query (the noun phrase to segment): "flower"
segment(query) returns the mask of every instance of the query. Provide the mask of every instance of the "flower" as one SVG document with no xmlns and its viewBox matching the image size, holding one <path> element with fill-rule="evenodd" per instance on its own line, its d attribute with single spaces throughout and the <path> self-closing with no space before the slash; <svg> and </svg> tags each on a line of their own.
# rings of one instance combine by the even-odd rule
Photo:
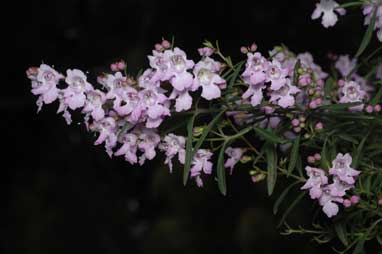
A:
<svg viewBox="0 0 382 254">
<path fill-rule="evenodd" d="M 116 156 L 124 155 L 126 161 L 133 165 L 133 164 L 137 163 L 137 157 L 136 152 L 137 154 L 138 141 L 138 137 L 136 134 L 132 133 L 128 133 L 124 134 L 121 141 L 122 145 L 114 154 Z"/>
<path fill-rule="evenodd" d="M 347 76 L 353 71 L 357 64 L 357 59 L 350 59 L 349 55 L 340 55 L 338 59 L 335 64 L 335 68 L 339 71 L 343 78 Z"/>
<path fill-rule="evenodd" d="M 199 47 L 198 52 L 200 55 L 200 56 L 204 56 L 208 57 L 212 55 L 214 53 L 214 49 L 207 47 L 202 47 L 204 48 L 200 48 Z"/>
<path fill-rule="evenodd" d="M 291 85 L 291 83 L 290 79 L 286 79 L 285 82 L 286 82 L 279 90 L 271 92 L 271 97 L 269 101 L 280 106 L 280 107 L 285 108 L 293 106 L 295 103 L 295 99 L 294 95 L 300 92 L 300 89 L 293 85 Z"/>
<path fill-rule="evenodd" d="M 282 68 L 281 63 L 275 59 L 273 59 L 272 63 L 269 65 L 266 74 L 266 80 L 267 82 L 271 82 L 271 84 L 270 88 L 273 90 L 278 90 L 282 87 L 287 83 L 287 79 L 288 71 L 287 69 Z"/>
<path fill-rule="evenodd" d="M 348 153 L 344 155 L 340 152 L 332 162 L 332 166 L 329 170 L 330 174 L 338 177 L 338 179 L 346 183 L 351 185 L 355 183 L 355 179 L 360 173 L 361 172 L 356 170 L 352 168 L 351 169 L 352 157 Z"/>
<path fill-rule="evenodd" d="M 365 19 L 364 23 L 365 25 L 369 25 L 374 14 L 374 11 L 376 11 L 376 20 L 374 28 L 374 30 L 378 30 L 377 34 L 377 38 L 382 42 L 382 2 L 378 0 L 372 0 L 365 4 L 363 6 L 363 14 L 365 15 Z"/>
<path fill-rule="evenodd" d="M 218 98 L 221 96 L 220 86 L 226 84 L 226 81 L 220 77 L 217 73 L 221 67 L 220 63 L 215 61 L 209 57 L 205 57 L 205 58 L 197 63 L 194 67 L 193 72 L 195 77 L 194 78 L 193 85 L 196 87 L 202 86 L 202 92 L 201 96 L 206 99 L 210 100 Z"/>
<path fill-rule="evenodd" d="M 85 105 L 82 111 L 85 113 L 90 114 L 95 121 L 99 121 L 105 117 L 105 112 L 103 108 L 102 107 L 106 100 L 106 95 L 101 91 L 97 89 L 90 91 L 86 94 L 87 98 Z"/>
<path fill-rule="evenodd" d="M 302 190 L 309 189 L 310 196 L 312 199 L 316 199 L 321 197 L 322 193 L 322 186 L 326 185 L 328 183 L 328 179 L 323 170 L 319 168 L 314 168 L 306 165 L 305 170 L 309 177 L 309 178 L 305 184 L 301 188 Z"/>
<path fill-rule="evenodd" d="M 239 162 L 243 155 L 246 150 L 242 148 L 236 148 L 228 147 L 225 151 L 225 155 L 226 153 L 229 157 L 226 161 L 224 165 L 225 168 L 230 168 L 230 174 L 232 174 L 234 166 Z"/>
<path fill-rule="evenodd" d="M 166 157 L 165 162 L 169 167 L 171 173 L 173 168 L 172 159 L 177 155 L 178 155 L 178 159 L 183 165 L 185 161 L 185 138 L 182 136 L 178 136 L 171 133 L 167 135 L 164 138 L 163 142 L 159 145 L 159 149 L 165 152 Z"/>
<path fill-rule="evenodd" d="M 67 70 L 67 75 L 65 81 L 69 86 L 63 90 L 63 96 L 64 104 L 68 106 L 70 109 L 74 110 L 81 107 L 85 106 L 86 99 L 85 92 L 89 92 L 89 91 L 93 90 L 93 86 L 87 82 L 87 78 L 85 74 L 81 71 L 77 69 L 69 70 L 71 69 Z"/>
<path fill-rule="evenodd" d="M 209 151 L 205 149 L 199 149 L 196 153 L 194 157 L 192 163 L 193 167 L 192 165 L 190 172 L 191 172 L 191 177 L 195 178 L 197 182 L 198 187 L 202 187 L 203 183 L 200 177 L 202 171 L 206 174 L 211 174 L 212 172 L 212 168 L 213 164 L 209 161 L 211 158 L 213 154 Z"/>
<path fill-rule="evenodd" d="M 343 199 L 339 197 L 333 196 L 330 193 L 330 189 L 327 187 L 322 190 L 322 194 L 320 198 L 319 199 L 319 203 L 323 208 L 323 212 L 330 218 L 336 215 L 338 215 L 337 214 L 339 210 L 339 206 L 334 202 L 342 203 L 343 201 Z"/>
<path fill-rule="evenodd" d="M 349 184 L 348 183 L 343 181 L 337 177 L 334 177 L 333 179 L 333 183 L 327 186 L 330 191 L 331 196 L 342 197 L 346 195 L 346 191 L 352 189 L 353 187 L 353 185 Z"/>
<path fill-rule="evenodd" d="M 113 153 L 112 150 L 115 146 L 117 143 L 117 125 L 115 120 L 111 117 L 106 117 L 101 120 L 101 121 L 96 122 L 95 121 L 91 127 L 91 129 L 99 132 L 100 133 L 97 139 L 94 144 L 97 145 L 104 143 L 105 143 L 106 152 L 107 152 L 110 157 L 111 157 Z"/>
<path fill-rule="evenodd" d="M 312 14 L 311 18 L 314 20 L 320 18 L 322 14 L 322 25 L 326 28 L 330 27 L 335 25 L 338 20 L 338 18 L 335 12 L 336 12 L 341 15 L 345 15 L 346 14 L 346 10 L 342 8 L 336 8 L 340 5 L 338 3 L 332 0 L 321 0 L 320 3 L 316 3 L 316 8 Z"/>
<path fill-rule="evenodd" d="M 146 159 L 151 160 L 156 156 L 156 152 L 155 150 L 156 146 L 160 143 L 160 137 L 156 132 L 155 130 L 142 127 L 138 126 L 140 127 L 136 127 L 134 133 L 138 133 L 138 146 L 139 150 L 143 153 L 139 158 L 139 165 L 143 165 Z"/>
<path fill-rule="evenodd" d="M 170 115 L 169 104 L 167 103 L 168 99 L 164 94 L 158 92 L 158 89 L 145 89 L 138 92 L 139 99 L 139 103 L 138 107 L 145 113 L 146 118 L 146 128 L 157 128 L 162 122 L 164 117 Z"/>
<path fill-rule="evenodd" d="M 27 70 L 27 74 L 28 78 L 32 81 L 32 87 L 31 92 L 35 95 L 39 95 L 38 104 L 37 102 L 38 107 L 38 111 L 40 111 L 43 104 L 49 104 L 55 101 L 59 96 L 59 91 L 60 91 L 57 87 L 57 85 L 61 79 L 65 78 L 55 70 L 49 66 L 45 64 L 41 64 L 39 68 L 32 67 Z"/>
</svg>

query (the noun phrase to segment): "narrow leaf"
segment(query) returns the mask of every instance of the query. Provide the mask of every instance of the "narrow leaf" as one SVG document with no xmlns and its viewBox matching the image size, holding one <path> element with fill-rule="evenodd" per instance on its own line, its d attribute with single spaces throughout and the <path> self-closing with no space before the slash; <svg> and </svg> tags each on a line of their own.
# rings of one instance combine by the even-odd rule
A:
<svg viewBox="0 0 382 254">
<path fill-rule="evenodd" d="M 277 180 L 277 156 L 275 146 L 271 144 L 265 144 L 265 152 L 267 164 L 267 185 L 268 195 L 271 196 L 274 190 L 275 185 Z"/>
<path fill-rule="evenodd" d="M 348 241 L 346 233 L 346 224 L 342 223 L 344 222 L 338 222 L 340 223 L 336 223 L 334 226 L 335 231 L 338 237 L 345 247 L 348 246 Z"/>
<path fill-rule="evenodd" d="M 217 175 L 218 185 L 220 192 L 224 195 L 226 195 L 226 179 L 224 163 L 224 155 L 226 148 L 230 142 L 229 141 L 225 141 L 227 142 L 224 142 L 222 147 L 220 150 L 217 165 Z"/>
<path fill-rule="evenodd" d="M 301 182 L 297 181 L 287 187 L 281 194 L 277 200 L 276 201 L 273 207 L 273 213 L 276 214 L 277 214 L 279 207 L 282 202 L 291 189 L 297 184 Z"/>
<path fill-rule="evenodd" d="M 196 113 L 188 120 L 187 127 L 187 132 L 186 149 L 185 162 L 183 176 L 183 184 L 186 185 L 188 178 L 191 165 L 192 157 L 192 151 L 193 133 L 193 129 L 195 118 L 197 117 L 197 113 Z"/>
<path fill-rule="evenodd" d="M 370 132 L 368 133 L 367 133 L 358 146 L 356 150 L 354 156 L 353 154 L 352 166 L 356 168 L 358 166 L 359 162 L 360 159 L 363 152 L 363 149 L 366 141 L 368 137 Z"/>
<path fill-rule="evenodd" d="M 268 129 L 263 129 L 258 127 L 254 127 L 255 132 L 265 139 L 265 140 L 270 142 L 273 143 L 279 143 L 283 144 L 289 142 L 274 133 L 270 130 Z"/>
<path fill-rule="evenodd" d="M 297 160 L 299 152 L 300 140 L 300 136 L 301 135 L 297 136 L 293 143 L 293 145 L 291 149 L 290 160 L 289 164 L 288 165 L 288 172 L 287 176 L 289 176 L 292 172 L 296 165 Z"/>
<path fill-rule="evenodd" d="M 364 51 L 367 47 L 371 40 L 374 29 L 377 16 L 377 13 L 379 8 L 375 8 L 373 15 L 371 19 L 368 27 L 363 38 L 360 46 L 355 56 L 355 58 L 358 58 Z"/>
</svg>

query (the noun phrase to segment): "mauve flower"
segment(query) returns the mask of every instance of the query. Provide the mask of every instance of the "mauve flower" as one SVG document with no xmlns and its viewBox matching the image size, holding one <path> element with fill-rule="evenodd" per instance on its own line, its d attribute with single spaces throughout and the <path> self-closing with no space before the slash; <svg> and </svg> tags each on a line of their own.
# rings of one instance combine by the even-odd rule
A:
<svg viewBox="0 0 382 254">
<path fill-rule="evenodd" d="M 242 74 L 241 75 L 247 84 L 251 85 L 255 85 L 260 84 L 264 82 L 266 78 L 266 72 L 268 68 L 269 62 L 258 52 L 254 53 L 248 53 L 247 56 L 246 68 Z"/>
<path fill-rule="evenodd" d="M 339 71 L 342 76 L 343 77 L 347 77 L 356 66 L 357 64 L 357 59 L 350 59 L 349 55 L 340 55 L 335 64 L 335 68 Z"/>
<path fill-rule="evenodd" d="M 336 15 L 335 10 L 338 14 L 342 15 L 346 15 L 346 10 L 342 8 L 335 8 L 339 6 L 339 4 L 338 3 L 332 0 L 321 0 L 320 3 L 316 3 L 316 8 L 312 14 L 311 18 L 313 19 L 317 19 L 321 17 L 322 14 L 322 25 L 326 28 L 331 27 L 329 26 L 334 26 L 338 20 L 337 13 Z"/>
<path fill-rule="evenodd" d="M 139 91 L 139 106 L 144 112 L 147 117 L 146 122 L 146 128 L 157 128 L 162 122 L 164 117 L 170 115 L 170 111 L 168 107 L 168 102 L 167 104 L 168 99 L 165 95 L 156 91 L 156 89 L 146 89 Z"/>
<path fill-rule="evenodd" d="M 321 197 L 319 198 L 319 202 L 320 204 L 323 208 L 323 212 L 330 218 L 336 215 L 338 215 L 337 214 L 339 210 L 338 204 L 334 203 L 336 202 L 341 203 L 343 202 L 343 199 L 339 197 L 332 196 L 330 193 L 330 189 L 326 187 L 326 188 L 323 189 Z"/>
<path fill-rule="evenodd" d="M 107 152 L 110 157 L 111 157 L 113 153 L 112 150 L 115 146 L 117 142 L 117 131 L 116 121 L 111 117 L 107 117 L 100 120 L 102 121 L 95 122 L 93 126 L 92 125 L 92 129 L 99 132 L 100 133 L 97 139 L 94 144 L 97 145 L 104 143 L 105 143 L 106 152 Z"/>
<path fill-rule="evenodd" d="M 350 184 L 349 184 L 341 180 L 337 177 L 334 177 L 333 179 L 333 183 L 328 185 L 328 188 L 330 191 L 331 196 L 342 197 L 346 195 L 346 191 L 351 189 L 355 186 Z"/>
<path fill-rule="evenodd" d="M 170 79 L 172 77 L 172 73 L 169 71 L 170 67 L 170 59 L 168 55 L 168 52 L 165 56 L 163 52 L 159 52 L 154 50 L 152 56 L 148 56 L 150 67 L 154 69 L 155 71 L 152 76 L 151 78 L 152 82 L 162 81 L 166 81 Z"/>
<path fill-rule="evenodd" d="M 310 196 L 312 199 L 316 199 L 321 197 L 322 193 L 322 187 L 328 183 L 328 179 L 325 173 L 322 169 L 310 167 L 311 166 L 306 166 L 305 169 L 309 178 L 305 184 L 300 188 L 304 190 L 309 189 Z"/>
<path fill-rule="evenodd" d="M 315 63 L 313 57 L 311 53 L 305 52 L 306 53 L 301 53 L 297 55 L 297 59 L 300 60 L 301 65 L 304 69 L 311 70 L 312 73 L 315 79 L 317 79 L 317 82 L 324 79 L 328 77 L 328 74 L 324 72 L 320 66 Z M 294 69 L 294 64 L 293 66 L 293 71 Z"/>
<path fill-rule="evenodd" d="M 193 71 L 195 77 L 193 83 L 193 85 L 197 87 L 202 86 L 202 92 L 201 96 L 206 99 L 210 100 L 218 98 L 221 96 L 221 91 L 219 86 L 227 82 L 219 76 L 218 72 L 221 66 L 219 62 L 217 62 L 210 58 L 206 57 L 195 65 Z"/>
<path fill-rule="evenodd" d="M 95 121 L 99 121 L 105 117 L 105 112 L 103 108 L 104 107 L 102 107 L 106 100 L 106 95 L 101 91 L 97 89 L 90 91 L 86 94 L 87 99 L 84 107 L 82 111 L 83 112 L 91 115 L 92 117 Z"/>
<path fill-rule="evenodd" d="M 382 42 L 382 2 L 379 0 L 372 0 L 365 4 L 363 6 L 363 14 L 365 15 L 365 19 L 364 23 L 365 25 L 369 25 L 372 17 L 376 8 L 378 8 L 377 10 L 375 26 L 374 25 L 374 30 L 378 30 L 377 34 L 377 38 Z"/>
<path fill-rule="evenodd" d="M 342 181 L 348 184 L 353 184 L 355 183 L 355 179 L 360 173 L 361 172 L 356 170 L 352 168 L 351 169 L 352 157 L 348 153 L 344 155 L 340 152 L 332 162 L 332 166 L 329 171 L 330 174 L 336 176 Z"/>
<path fill-rule="evenodd" d="M 188 90 L 185 90 L 181 92 L 176 90 L 177 89 L 173 89 L 172 93 L 170 94 L 169 99 L 176 99 L 175 102 L 175 108 L 176 112 L 186 111 L 192 107 L 192 98 L 190 95 Z"/>
<path fill-rule="evenodd" d="M 199 47 L 198 52 L 200 55 L 200 56 L 204 56 L 208 57 L 212 55 L 214 53 L 214 49 L 207 47 L 202 47 L 204 48 L 200 48 Z"/>
<path fill-rule="evenodd" d="M 170 83 L 176 90 L 181 91 L 188 89 L 192 86 L 193 82 L 193 78 L 191 73 L 186 71 L 194 67 L 194 63 L 192 60 L 188 60 L 185 52 L 180 49 L 176 47 L 174 50 L 167 50 L 163 53 L 165 58 L 170 62 L 168 71 L 170 74 Z"/>
<path fill-rule="evenodd" d="M 119 115 L 124 116 L 128 116 L 128 120 L 133 123 L 139 122 L 138 121 L 141 115 L 141 107 L 139 107 L 140 100 L 138 91 L 134 88 L 130 87 L 121 87 L 117 89 L 114 89 L 112 93 L 111 94 L 111 90 L 108 94 L 114 98 L 113 104 L 113 108 Z"/>
<path fill-rule="evenodd" d="M 99 80 L 104 86 L 108 91 L 107 96 L 106 94 L 107 99 L 111 99 L 115 98 L 116 91 L 120 89 L 125 87 L 127 81 L 127 77 L 123 76 L 124 75 L 120 72 L 116 72 L 114 75 L 108 74 L 104 78 L 104 79 Z"/>
<path fill-rule="evenodd" d="M 125 134 L 124 134 L 121 141 L 122 145 L 114 154 L 116 156 L 124 155 L 126 161 L 133 165 L 133 164 L 137 163 L 137 154 L 136 156 L 138 145 L 138 138 L 136 134 L 132 133 L 127 133 Z"/>
<path fill-rule="evenodd" d="M 135 132 L 139 133 L 138 136 L 139 137 L 138 146 L 139 150 L 143 153 L 139 158 L 139 165 L 143 165 L 146 159 L 151 160 L 156 156 L 156 152 L 155 150 L 156 146 L 160 143 L 160 136 L 153 129 L 149 129 L 144 127 L 136 127 L 134 131 Z"/>
<path fill-rule="evenodd" d="M 293 85 L 291 85 L 291 81 L 288 79 L 286 79 L 285 83 L 279 90 L 271 92 L 271 97 L 269 101 L 280 106 L 280 107 L 285 108 L 293 106 L 295 103 L 295 99 L 294 95 L 300 92 L 300 89 Z"/>
<path fill-rule="evenodd" d="M 199 187 L 202 187 L 203 185 L 202 181 L 200 177 L 201 173 L 203 172 L 206 174 L 211 174 L 212 172 L 212 168 L 213 164 L 209 161 L 211 158 L 213 154 L 209 151 L 205 149 L 199 149 L 196 153 L 194 157 L 192 162 L 192 166 L 190 171 L 191 173 L 191 177 L 195 178 Z"/>
<path fill-rule="evenodd" d="M 269 65 L 266 74 L 266 82 L 271 82 L 271 84 L 270 88 L 273 90 L 278 90 L 285 85 L 286 85 L 287 81 L 288 71 L 287 69 L 282 68 L 281 63 L 275 59 L 273 59 L 272 63 Z"/>
<path fill-rule="evenodd" d="M 87 82 L 87 78 L 85 74 L 81 71 L 77 69 L 69 70 L 71 69 L 67 70 L 67 75 L 65 81 L 69 86 L 63 90 L 63 98 L 64 102 L 70 109 L 74 110 L 81 107 L 85 106 L 86 99 L 85 92 L 89 92 L 89 91 L 93 90 L 93 86 Z"/>
<path fill-rule="evenodd" d="M 349 82 L 344 82 L 344 86 L 340 88 L 340 98 L 339 103 L 344 103 L 361 102 L 365 99 L 366 93 L 365 91 L 361 89 L 360 85 L 353 81 L 347 81 Z M 363 109 L 363 104 L 349 108 L 354 111 L 358 111 Z"/>
<path fill-rule="evenodd" d="M 236 148 L 228 147 L 225 151 L 225 155 L 226 153 L 229 157 L 226 161 L 224 165 L 225 168 L 230 168 L 230 174 L 232 174 L 234 166 L 239 162 L 246 150 L 247 149 L 240 148 Z"/>
<path fill-rule="evenodd" d="M 173 168 L 172 159 L 177 155 L 180 162 L 180 163 L 184 164 L 185 146 L 185 138 L 182 136 L 178 136 L 171 133 L 167 135 L 164 138 L 163 142 L 159 145 L 159 149 L 165 152 L 166 157 L 165 162 L 169 167 L 170 173 L 171 173 Z"/>
<path fill-rule="evenodd" d="M 56 87 L 60 80 L 64 78 L 62 74 L 59 73 L 55 70 L 49 66 L 45 64 L 41 64 L 39 68 L 30 68 L 27 72 L 28 77 L 32 82 L 32 87 L 31 92 L 35 95 L 39 95 L 38 103 L 37 104 L 39 107 L 38 111 L 40 111 L 43 104 L 50 104 L 58 98 L 59 94 L 59 89 Z"/>
</svg>

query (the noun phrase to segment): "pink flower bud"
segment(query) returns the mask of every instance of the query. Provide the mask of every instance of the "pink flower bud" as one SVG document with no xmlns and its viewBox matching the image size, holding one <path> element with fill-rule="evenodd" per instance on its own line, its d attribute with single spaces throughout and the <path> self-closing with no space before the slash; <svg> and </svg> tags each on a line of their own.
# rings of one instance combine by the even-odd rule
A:
<svg viewBox="0 0 382 254">
<path fill-rule="evenodd" d="M 348 208 L 349 207 L 352 205 L 351 201 L 348 199 L 344 199 L 343 202 L 344 207 Z"/>
<path fill-rule="evenodd" d="M 264 110 L 265 114 L 272 114 L 274 112 L 274 108 L 270 106 L 264 106 L 262 109 Z"/>
<path fill-rule="evenodd" d="M 308 163 L 313 164 L 315 162 L 315 158 L 312 156 L 308 156 L 307 161 Z"/>
<path fill-rule="evenodd" d="M 298 126 L 300 123 L 298 119 L 293 119 L 291 122 L 294 127 Z"/>
<path fill-rule="evenodd" d="M 353 195 L 350 200 L 351 200 L 351 202 L 353 205 L 359 203 L 360 199 L 360 197 L 356 195 Z"/>
<path fill-rule="evenodd" d="M 112 63 L 110 66 L 110 69 L 115 72 L 118 71 L 118 65 L 116 63 Z"/>
<path fill-rule="evenodd" d="M 365 108 L 365 109 L 367 113 L 372 113 L 374 109 L 373 106 L 369 105 Z"/>
<path fill-rule="evenodd" d="M 315 101 L 315 102 L 317 105 L 321 105 L 322 103 L 322 98 L 317 98 Z"/>
<path fill-rule="evenodd" d="M 374 111 L 376 112 L 380 112 L 381 110 L 381 105 L 378 104 L 374 106 Z"/>
<path fill-rule="evenodd" d="M 339 87 L 343 87 L 345 85 L 345 81 L 341 79 L 337 81 L 339 82 L 337 83 Z"/>
<path fill-rule="evenodd" d="M 381 196 L 378 200 L 378 205 L 382 205 L 382 199 Z"/>
<path fill-rule="evenodd" d="M 314 154 L 315 161 L 316 160 L 321 160 L 321 155 L 318 153 Z"/>
<path fill-rule="evenodd" d="M 117 65 L 118 69 L 121 70 L 125 70 L 126 66 L 126 63 L 122 60 L 118 62 Z"/>
<path fill-rule="evenodd" d="M 318 122 L 315 126 L 315 130 L 317 130 L 318 131 L 323 129 L 324 127 L 322 122 Z"/>
<path fill-rule="evenodd" d="M 199 48 L 198 51 L 201 56 L 211 56 L 213 54 L 214 50 L 214 49 L 207 47 L 202 47 L 204 48 Z"/>
<path fill-rule="evenodd" d="M 161 44 L 163 47 L 163 48 L 168 49 L 171 47 L 171 43 L 167 40 L 163 40 Z"/>
<path fill-rule="evenodd" d="M 254 43 L 253 43 L 250 48 L 251 53 L 252 52 L 255 52 L 257 49 L 257 45 Z"/>
<path fill-rule="evenodd" d="M 316 109 L 317 107 L 317 105 L 315 101 L 313 101 L 309 103 L 309 108 L 312 109 Z"/>
<path fill-rule="evenodd" d="M 156 43 L 154 47 L 156 51 L 162 51 L 163 50 L 163 46 L 162 45 L 157 43 L 157 45 Z"/>
<path fill-rule="evenodd" d="M 240 49 L 241 53 L 246 54 L 248 53 L 248 51 L 247 47 L 242 46 Z"/>
<path fill-rule="evenodd" d="M 317 81 L 317 86 L 322 87 L 324 86 L 324 81 L 321 79 Z"/>
<path fill-rule="evenodd" d="M 297 133 L 301 132 L 301 128 L 300 127 L 296 127 L 292 129 L 295 130 L 293 131 Z"/>
</svg>

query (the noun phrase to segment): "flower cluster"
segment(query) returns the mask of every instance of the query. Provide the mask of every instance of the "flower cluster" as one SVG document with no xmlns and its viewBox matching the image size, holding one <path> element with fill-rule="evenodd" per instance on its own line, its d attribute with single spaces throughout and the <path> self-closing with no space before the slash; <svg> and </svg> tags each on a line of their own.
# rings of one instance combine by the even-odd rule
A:
<svg viewBox="0 0 382 254">
<path fill-rule="evenodd" d="M 340 6 L 336 1 L 332 0 L 320 0 L 320 2 L 316 4 L 316 8 L 312 14 L 311 19 L 319 19 L 322 15 L 322 25 L 326 28 L 333 26 L 337 23 L 338 19 L 337 13 L 342 16 L 346 14 L 346 10 L 340 7 Z M 374 14 L 376 19 L 375 18 L 374 30 L 377 30 L 377 37 L 382 43 L 382 1 L 378 0 L 366 0 L 362 6 L 363 12 L 364 17 L 365 15 L 364 24 L 369 25 L 371 21 Z"/>
<path fill-rule="evenodd" d="M 337 203 L 342 203 L 345 207 L 349 207 L 352 204 L 358 203 L 359 199 L 355 196 L 349 199 L 344 199 L 347 191 L 354 188 L 356 179 L 361 172 L 351 168 L 352 158 L 349 154 L 342 155 L 340 152 L 332 162 L 332 166 L 329 170 L 329 175 L 332 176 L 332 183 L 329 183 L 327 174 L 323 169 L 307 166 L 305 169 L 309 178 L 301 189 L 305 190 L 309 189 L 310 198 L 319 200 L 319 204 L 323 207 L 323 211 L 329 218 L 337 214 L 339 210 L 339 207 Z M 314 162 L 315 156 L 307 159 L 311 162 Z"/>
</svg>

